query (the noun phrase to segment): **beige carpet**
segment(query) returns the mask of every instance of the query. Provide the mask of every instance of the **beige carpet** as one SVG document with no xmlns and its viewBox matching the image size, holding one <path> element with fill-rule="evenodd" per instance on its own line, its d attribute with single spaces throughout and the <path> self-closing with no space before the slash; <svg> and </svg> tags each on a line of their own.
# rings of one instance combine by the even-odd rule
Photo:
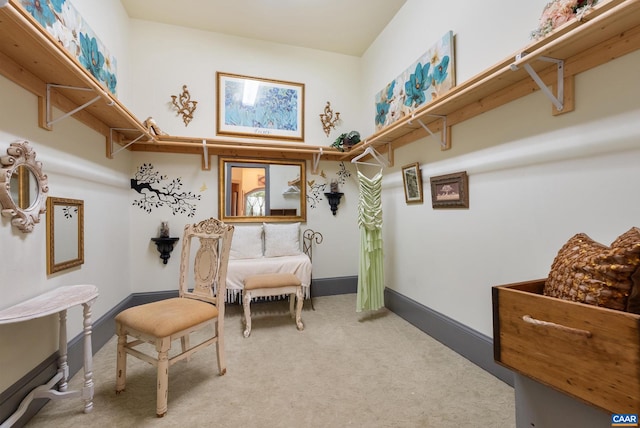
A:
<svg viewBox="0 0 640 428">
<path fill-rule="evenodd" d="M 287 312 L 289 306 L 284 302 L 254 304 L 253 327 L 251 337 L 244 339 L 241 309 L 236 305 L 228 306 L 225 326 L 227 375 L 218 377 L 214 345 L 195 354 L 189 362 L 179 362 L 170 368 L 168 415 L 161 419 L 155 417 L 155 368 L 133 357 L 128 358 L 127 390 L 119 395 L 115 395 L 115 337 L 94 356 L 94 376 L 96 387 L 93 413 L 84 415 L 79 398 L 48 403 L 29 423 L 29 427 L 75 426 L 80 427 L 254 427 L 266 428 L 321 427 L 430 427 L 437 428 L 482 427 L 511 428 L 515 426 L 515 410 L 513 389 L 392 313 L 384 309 L 372 314 L 356 314 L 355 294 L 314 298 L 315 312 L 306 304 L 303 312 L 304 332 L 297 331 Z M 71 388 L 78 388 L 82 381 L 81 371 L 70 382 Z"/>
</svg>

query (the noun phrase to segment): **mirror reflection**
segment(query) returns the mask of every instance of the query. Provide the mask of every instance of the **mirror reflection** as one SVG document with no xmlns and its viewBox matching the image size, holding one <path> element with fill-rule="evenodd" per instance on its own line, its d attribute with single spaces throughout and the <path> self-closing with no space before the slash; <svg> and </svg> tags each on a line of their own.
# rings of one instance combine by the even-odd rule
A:
<svg viewBox="0 0 640 428">
<path fill-rule="evenodd" d="M 33 172 L 26 165 L 19 165 L 11 175 L 10 186 L 10 193 L 13 200 L 18 208 L 25 210 L 31 207 L 36 202 L 38 193 L 37 180 Z"/>
<path fill-rule="evenodd" d="M 0 156 L 0 206 L 2 215 L 11 218 L 11 224 L 24 233 L 29 233 L 40 220 L 40 215 L 46 211 L 45 202 L 48 189 L 48 177 L 43 173 L 41 163 L 36 160 L 36 153 L 27 141 L 19 141 L 13 143 L 8 147 L 6 156 Z"/>
<path fill-rule="evenodd" d="M 305 170 L 305 161 L 228 158 L 220 157 L 219 162 L 219 217 L 224 221 L 256 222 L 263 221 L 306 221 Z"/>
<path fill-rule="evenodd" d="M 83 229 L 84 205 L 82 200 L 48 197 L 47 202 L 47 272 L 49 274 L 80 265 L 84 262 L 83 247 Z"/>
</svg>

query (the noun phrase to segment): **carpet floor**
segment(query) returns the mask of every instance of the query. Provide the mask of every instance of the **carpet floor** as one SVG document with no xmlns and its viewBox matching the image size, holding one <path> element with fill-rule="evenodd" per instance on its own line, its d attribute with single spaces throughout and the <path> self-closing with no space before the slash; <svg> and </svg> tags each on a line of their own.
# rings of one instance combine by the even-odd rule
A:
<svg viewBox="0 0 640 428">
<path fill-rule="evenodd" d="M 194 353 L 190 361 L 177 362 L 169 371 L 168 414 L 163 418 L 156 418 L 155 367 L 133 357 L 128 356 L 126 392 L 115 395 L 116 336 L 94 355 L 95 409 L 89 414 L 83 414 L 81 399 L 71 399 L 48 403 L 26 426 L 31 427 L 73 426 L 88 427 L 158 427 L 337 428 L 344 427 L 513 428 L 515 424 L 514 389 L 386 309 L 367 314 L 355 312 L 356 295 L 350 294 L 314 298 L 315 311 L 306 303 L 301 317 L 306 329 L 297 332 L 285 301 L 252 304 L 252 334 L 244 339 L 242 310 L 239 305 L 228 305 L 225 319 L 226 375 L 218 376 L 215 345 Z M 83 383 L 82 369 L 70 381 L 70 389 L 78 389 Z"/>
</svg>

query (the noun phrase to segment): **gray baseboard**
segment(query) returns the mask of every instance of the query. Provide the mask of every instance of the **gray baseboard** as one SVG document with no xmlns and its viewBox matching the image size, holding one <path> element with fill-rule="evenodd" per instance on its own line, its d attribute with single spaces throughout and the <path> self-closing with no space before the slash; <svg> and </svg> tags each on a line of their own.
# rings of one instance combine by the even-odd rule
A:
<svg viewBox="0 0 640 428">
<path fill-rule="evenodd" d="M 492 339 L 405 296 L 393 290 L 385 288 L 385 306 L 390 310 L 398 315 L 427 334 L 509 385 L 514 387 L 514 379 L 513 372 L 495 363 L 493 356 L 493 343 Z"/>
<path fill-rule="evenodd" d="M 311 297 L 317 297 L 335 295 L 357 293 L 357 286 L 358 276 L 349 276 L 347 277 L 340 277 L 316 279 L 312 279 L 311 292 Z"/>
</svg>

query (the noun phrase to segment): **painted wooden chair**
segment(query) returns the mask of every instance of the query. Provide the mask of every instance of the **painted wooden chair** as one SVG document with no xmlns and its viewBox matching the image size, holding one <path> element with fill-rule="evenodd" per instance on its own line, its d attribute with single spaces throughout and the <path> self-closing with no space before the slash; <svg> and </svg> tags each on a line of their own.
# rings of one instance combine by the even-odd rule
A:
<svg viewBox="0 0 640 428">
<path fill-rule="evenodd" d="M 124 392 L 126 381 L 126 363 L 127 353 L 157 367 L 157 416 L 162 417 L 167 413 L 168 391 L 168 375 L 169 367 L 180 360 L 190 357 L 192 353 L 214 343 L 216 343 L 219 374 L 224 375 L 226 371 L 224 355 L 224 319 L 226 284 L 226 275 L 231 243 L 234 227 L 212 218 L 196 224 L 187 224 L 184 229 L 180 267 L 179 290 L 179 297 L 171 298 L 126 309 L 116 316 L 116 332 L 118 336 L 117 357 L 116 393 Z M 189 334 L 207 327 L 213 327 L 213 335 L 191 348 L 189 341 Z M 156 347 L 157 357 L 142 352 L 134 347 L 148 342 Z M 181 339 L 182 352 L 175 355 L 170 355 L 171 345 L 175 339 Z M 192 259 L 190 255 L 192 246 L 198 248 L 193 260 L 193 279 L 189 273 Z M 127 342 L 128 336 L 135 339 Z"/>
</svg>

